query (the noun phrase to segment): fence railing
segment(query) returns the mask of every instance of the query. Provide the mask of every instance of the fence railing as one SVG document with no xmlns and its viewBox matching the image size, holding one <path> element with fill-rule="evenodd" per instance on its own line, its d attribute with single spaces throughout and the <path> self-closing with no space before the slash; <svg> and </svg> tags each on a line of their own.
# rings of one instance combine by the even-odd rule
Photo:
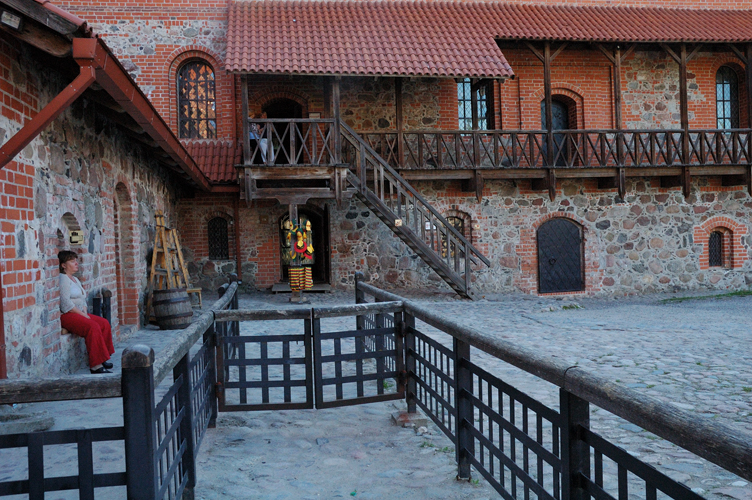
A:
<svg viewBox="0 0 752 500">
<path fill-rule="evenodd" d="M 506 499 L 596 499 L 657 498 L 660 491 L 664 497 L 685 500 L 703 498 L 589 429 L 590 405 L 594 404 L 746 479 L 752 479 L 752 436 L 741 430 L 701 418 L 577 367 L 558 362 L 543 354 L 516 347 L 447 318 L 415 303 L 367 284 L 358 279 L 356 283 L 356 302 L 363 303 L 371 296 L 377 301 L 403 300 L 403 323 L 398 329 L 404 337 L 408 412 L 420 407 L 455 444 L 459 478 L 469 478 L 471 465 Z M 472 346 L 559 387 L 559 411 L 549 408 L 473 362 L 470 352 Z M 415 327 L 418 320 L 442 332 L 440 339 Z M 379 315 L 374 314 L 358 319 L 358 328 L 380 322 Z"/>
<path fill-rule="evenodd" d="M 128 499 L 177 499 L 196 485 L 195 458 L 207 428 L 213 424 L 217 414 L 215 387 L 216 381 L 214 311 L 237 308 L 237 283 L 232 283 L 210 311 L 200 316 L 192 325 L 178 333 L 172 343 L 164 349 L 156 359 L 152 348 L 141 345 L 130 346 L 123 353 L 121 361 L 122 374 L 77 376 L 22 381 L 0 380 L 0 404 L 122 397 L 124 426 L 41 432 L 0 436 L 0 449 L 27 448 L 29 477 L 23 480 L 0 481 L 0 495 L 28 494 L 30 500 L 45 499 L 45 492 L 78 490 L 80 499 L 94 499 L 97 487 L 126 486 Z M 100 441 L 123 441 L 125 452 L 125 470 L 94 474 L 92 444 Z M 73 443 L 77 446 L 77 459 L 70 467 L 77 473 L 62 477 L 45 477 L 45 446 Z M 157 402 L 156 387 L 172 373 L 172 378 L 165 394 Z M 201 348 L 192 356 L 189 350 L 201 339 Z M 227 324 L 229 330 L 237 329 L 237 325 Z"/>
<path fill-rule="evenodd" d="M 644 167 L 752 165 L 752 129 L 731 129 L 727 130 L 690 130 L 687 136 L 683 130 L 554 130 L 554 162 L 549 161 L 547 151 L 547 132 L 541 130 L 521 131 L 412 131 L 403 133 L 403 154 L 399 155 L 397 132 L 380 132 L 364 131 L 358 132 L 374 150 L 394 168 L 411 169 L 544 168 L 548 167 L 567 168 Z M 685 134 L 687 143 L 685 152 Z"/>
<path fill-rule="evenodd" d="M 245 166 L 295 166 L 299 165 L 314 166 L 323 166 L 336 165 L 339 161 L 339 140 L 334 119 L 248 119 L 249 134 L 245 162 Z"/>
</svg>

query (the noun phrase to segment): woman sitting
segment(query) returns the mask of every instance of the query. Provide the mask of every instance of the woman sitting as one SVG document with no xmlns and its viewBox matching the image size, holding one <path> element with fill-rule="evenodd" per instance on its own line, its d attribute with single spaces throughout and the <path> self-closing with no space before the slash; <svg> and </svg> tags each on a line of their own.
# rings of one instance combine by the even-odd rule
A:
<svg viewBox="0 0 752 500">
<path fill-rule="evenodd" d="M 58 252 L 60 275 L 59 280 L 61 319 L 61 326 L 70 332 L 84 338 L 89 358 L 90 370 L 92 374 L 113 373 L 108 370 L 114 366 L 108 361 L 114 352 L 110 323 L 105 319 L 95 315 L 87 313 L 86 300 L 86 294 L 80 282 L 73 274 L 78 273 L 79 266 L 76 253 L 68 250 Z"/>
</svg>

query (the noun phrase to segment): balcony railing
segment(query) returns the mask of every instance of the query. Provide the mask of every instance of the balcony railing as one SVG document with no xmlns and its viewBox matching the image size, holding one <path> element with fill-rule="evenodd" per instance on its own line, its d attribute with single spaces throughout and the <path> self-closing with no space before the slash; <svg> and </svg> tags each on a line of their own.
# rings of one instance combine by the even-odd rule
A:
<svg viewBox="0 0 752 500">
<path fill-rule="evenodd" d="M 553 132 L 553 162 L 548 157 L 547 131 L 419 131 L 403 133 L 403 143 L 401 156 L 397 132 L 358 132 L 392 167 L 404 169 L 464 169 L 545 168 L 549 167 L 566 168 L 645 167 L 752 165 L 752 129 L 735 129 L 730 130 L 691 130 L 686 136 L 687 143 L 685 148 L 685 132 L 680 130 L 562 130 Z"/>
<path fill-rule="evenodd" d="M 248 119 L 249 138 L 244 153 L 244 164 L 248 166 L 293 166 L 306 165 L 325 166 L 337 164 L 339 144 L 334 119 Z"/>
</svg>

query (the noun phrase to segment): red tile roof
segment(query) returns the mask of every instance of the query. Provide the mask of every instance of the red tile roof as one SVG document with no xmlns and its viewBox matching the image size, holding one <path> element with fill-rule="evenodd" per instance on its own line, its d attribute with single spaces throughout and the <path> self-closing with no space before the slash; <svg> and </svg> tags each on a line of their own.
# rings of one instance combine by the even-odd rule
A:
<svg viewBox="0 0 752 500">
<path fill-rule="evenodd" d="M 228 45 L 226 67 L 229 71 L 242 72 L 352 75 L 471 77 L 491 77 L 500 78 L 512 76 L 512 70 L 487 29 L 478 29 L 481 24 L 473 11 L 466 10 L 482 4 L 458 4 L 431 2 L 313 1 L 233 1 L 229 10 Z M 468 15 L 453 15 L 453 8 Z"/>
<path fill-rule="evenodd" d="M 233 140 L 183 140 L 182 143 L 191 156 L 205 175 L 209 178 L 212 183 L 235 183 L 237 180 L 237 172 L 233 165 L 242 163 L 242 147 Z"/>
<path fill-rule="evenodd" d="M 342 0 L 338 1 L 276 0 L 235 1 L 230 4 L 226 66 L 229 71 L 239 72 L 402 76 L 409 75 L 456 77 L 463 76 L 504 78 L 512 75 L 512 71 L 494 39 L 651 42 L 739 42 L 752 41 L 752 10 L 716 10 L 615 7 L 512 4 L 494 1 L 434 1 L 428 0 L 398 1 Z"/>
<path fill-rule="evenodd" d="M 627 7 L 518 5 L 492 3 L 486 5 L 487 13 L 484 17 L 484 23 L 492 26 L 495 37 L 507 39 L 523 39 L 585 41 L 666 42 L 743 42 L 752 40 L 752 10 L 669 9 L 656 7 L 643 8 Z"/>
</svg>

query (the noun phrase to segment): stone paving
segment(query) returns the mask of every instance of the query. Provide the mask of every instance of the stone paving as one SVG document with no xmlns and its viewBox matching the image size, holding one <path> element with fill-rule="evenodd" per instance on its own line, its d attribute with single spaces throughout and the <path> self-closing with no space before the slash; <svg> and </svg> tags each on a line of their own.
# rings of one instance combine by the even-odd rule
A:
<svg viewBox="0 0 752 500">
<path fill-rule="evenodd" d="M 476 302 L 459 301 L 443 293 L 412 297 L 443 314 L 464 319 L 468 325 L 499 338 L 551 354 L 707 418 L 712 418 L 752 432 L 752 369 L 749 336 L 752 322 L 752 297 L 664 302 L 666 295 L 616 300 L 569 298 L 563 300 L 522 296 L 488 296 Z M 454 450 L 450 441 L 432 424 L 419 432 L 390 425 L 389 416 L 403 404 L 399 402 L 320 410 L 220 413 L 217 428 L 208 432 L 199 455 L 199 481 L 195 498 L 307 499 L 312 498 L 358 498 L 473 499 L 500 498 L 485 481 L 455 482 Z M 605 411 L 591 406 L 591 428 L 618 445 L 709 499 L 752 500 L 751 484 Z M 48 409 L 56 418 L 55 429 L 122 424 L 119 399 L 27 405 L 25 409 Z M 547 405 L 556 408 L 559 394 L 555 387 L 476 350 L 472 360 Z M 144 342 L 158 350 L 170 341 L 170 333 L 144 329 L 117 346 L 116 361 L 125 345 Z M 25 456 L 0 452 L 0 481 L 26 475 Z M 241 307 L 287 308 L 287 295 L 241 294 Z M 95 461 L 110 470 L 122 466 L 122 448 L 108 444 L 95 452 Z M 313 306 L 353 302 L 353 293 L 309 294 Z M 48 470 L 63 476 L 73 449 L 45 462 Z M 101 490 L 107 499 L 125 497 L 122 487 Z M 47 498 L 78 498 L 75 494 L 47 495 Z"/>
</svg>

